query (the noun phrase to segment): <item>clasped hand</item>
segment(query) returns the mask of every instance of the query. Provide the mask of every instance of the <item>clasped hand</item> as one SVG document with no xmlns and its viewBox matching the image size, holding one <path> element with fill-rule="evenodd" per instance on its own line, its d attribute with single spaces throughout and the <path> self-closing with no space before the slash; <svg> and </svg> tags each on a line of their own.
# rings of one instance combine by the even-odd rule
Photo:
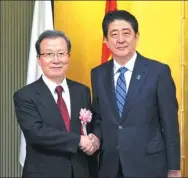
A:
<svg viewBox="0 0 188 178">
<path fill-rule="evenodd" d="M 90 134 L 86 136 L 81 135 L 80 143 L 79 145 L 81 150 L 87 154 L 87 155 L 91 155 L 98 150 L 100 145 L 99 140 L 94 134 Z"/>
</svg>

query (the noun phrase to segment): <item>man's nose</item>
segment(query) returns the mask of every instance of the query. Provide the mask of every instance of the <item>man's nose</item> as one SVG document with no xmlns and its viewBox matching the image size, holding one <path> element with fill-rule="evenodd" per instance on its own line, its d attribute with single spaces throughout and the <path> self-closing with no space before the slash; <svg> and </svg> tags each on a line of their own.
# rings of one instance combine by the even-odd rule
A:
<svg viewBox="0 0 188 178">
<path fill-rule="evenodd" d="M 118 41 L 119 43 L 123 43 L 125 40 L 124 36 L 120 33 L 118 36 Z"/>
<path fill-rule="evenodd" d="M 59 60 L 57 55 L 54 55 L 53 60 L 52 58 L 52 62 L 57 63 L 59 63 Z"/>
</svg>

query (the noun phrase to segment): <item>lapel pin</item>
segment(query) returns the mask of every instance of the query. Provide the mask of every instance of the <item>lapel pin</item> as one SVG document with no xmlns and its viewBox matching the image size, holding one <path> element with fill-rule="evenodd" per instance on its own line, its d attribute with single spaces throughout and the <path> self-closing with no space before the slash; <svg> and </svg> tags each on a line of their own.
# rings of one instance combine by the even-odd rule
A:
<svg viewBox="0 0 188 178">
<path fill-rule="evenodd" d="M 137 77 L 137 80 L 140 80 L 141 76 L 139 74 Z"/>
</svg>

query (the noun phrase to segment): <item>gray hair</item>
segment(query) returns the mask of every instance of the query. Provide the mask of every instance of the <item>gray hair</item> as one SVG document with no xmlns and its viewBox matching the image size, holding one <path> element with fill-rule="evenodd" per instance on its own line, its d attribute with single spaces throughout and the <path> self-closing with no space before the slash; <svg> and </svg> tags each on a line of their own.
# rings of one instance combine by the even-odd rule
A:
<svg viewBox="0 0 188 178">
<path fill-rule="evenodd" d="M 71 51 L 71 44 L 70 39 L 66 36 L 64 32 L 55 30 L 47 30 L 40 34 L 39 38 L 38 36 L 38 39 L 35 44 L 35 48 L 36 48 L 37 55 L 40 55 L 40 45 L 42 41 L 42 40 L 52 38 L 56 38 L 60 37 L 64 39 L 66 41 L 67 45 L 68 53 L 72 52 Z"/>
</svg>

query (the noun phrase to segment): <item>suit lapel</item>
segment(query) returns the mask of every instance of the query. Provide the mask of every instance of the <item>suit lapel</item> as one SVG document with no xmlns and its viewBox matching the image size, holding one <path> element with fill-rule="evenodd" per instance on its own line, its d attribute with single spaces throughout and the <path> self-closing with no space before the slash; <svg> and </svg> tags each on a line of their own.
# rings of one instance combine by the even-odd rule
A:
<svg viewBox="0 0 188 178">
<path fill-rule="evenodd" d="M 124 108 L 121 123 L 125 119 L 128 113 L 131 109 L 133 102 L 134 104 L 135 99 L 139 97 L 139 92 L 144 83 L 145 79 L 147 75 L 147 64 L 145 59 L 138 53 L 137 52 L 137 57 L 133 71 L 133 72 L 130 83 L 126 99 L 125 107 Z"/>
<path fill-rule="evenodd" d="M 81 123 L 79 119 L 79 114 L 80 104 L 82 104 L 78 102 L 82 102 L 79 99 L 80 95 L 78 93 L 76 82 L 75 82 L 71 80 L 67 79 L 68 89 L 69 87 L 70 99 L 71 113 L 70 128 L 70 132 L 79 133 L 80 133 L 81 128 L 81 124 L 79 123 Z"/>
<path fill-rule="evenodd" d="M 112 111 L 115 116 L 116 117 L 112 117 L 117 124 L 119 119 L 120 121 L 120 117 L 119 115 L 116 101 L 116 97 L 114 83 L 114 76 L 113 67 L 114 63 L 113 65 L 113 60 L 110 60 L 107 65 L 106 68 L 105 75 L 106 73 L 105 80 L 104 79 L 105 83 L 106 90 L 105 90 L 109 101 L 109 105 L 111 108 L 110 110 Z"/>
<path fill-rule="evenodd" d="M 47 113 L 49 112 L 49 116 L 53 116 L 53 118 L 49 118 L 56 127 L 60 129 L 64 128 L 65 130 L 65 125 L 62 119 L 60 112 L 56 103 L 50 91 L 42 79 L 42 76 L 38 81 L 38 88 L 36 92 L 38 101 L 43 105 L 44 109 L 45 112 Z M 48 119 L 47 117 L 46 119 Z"/>
</svg>

